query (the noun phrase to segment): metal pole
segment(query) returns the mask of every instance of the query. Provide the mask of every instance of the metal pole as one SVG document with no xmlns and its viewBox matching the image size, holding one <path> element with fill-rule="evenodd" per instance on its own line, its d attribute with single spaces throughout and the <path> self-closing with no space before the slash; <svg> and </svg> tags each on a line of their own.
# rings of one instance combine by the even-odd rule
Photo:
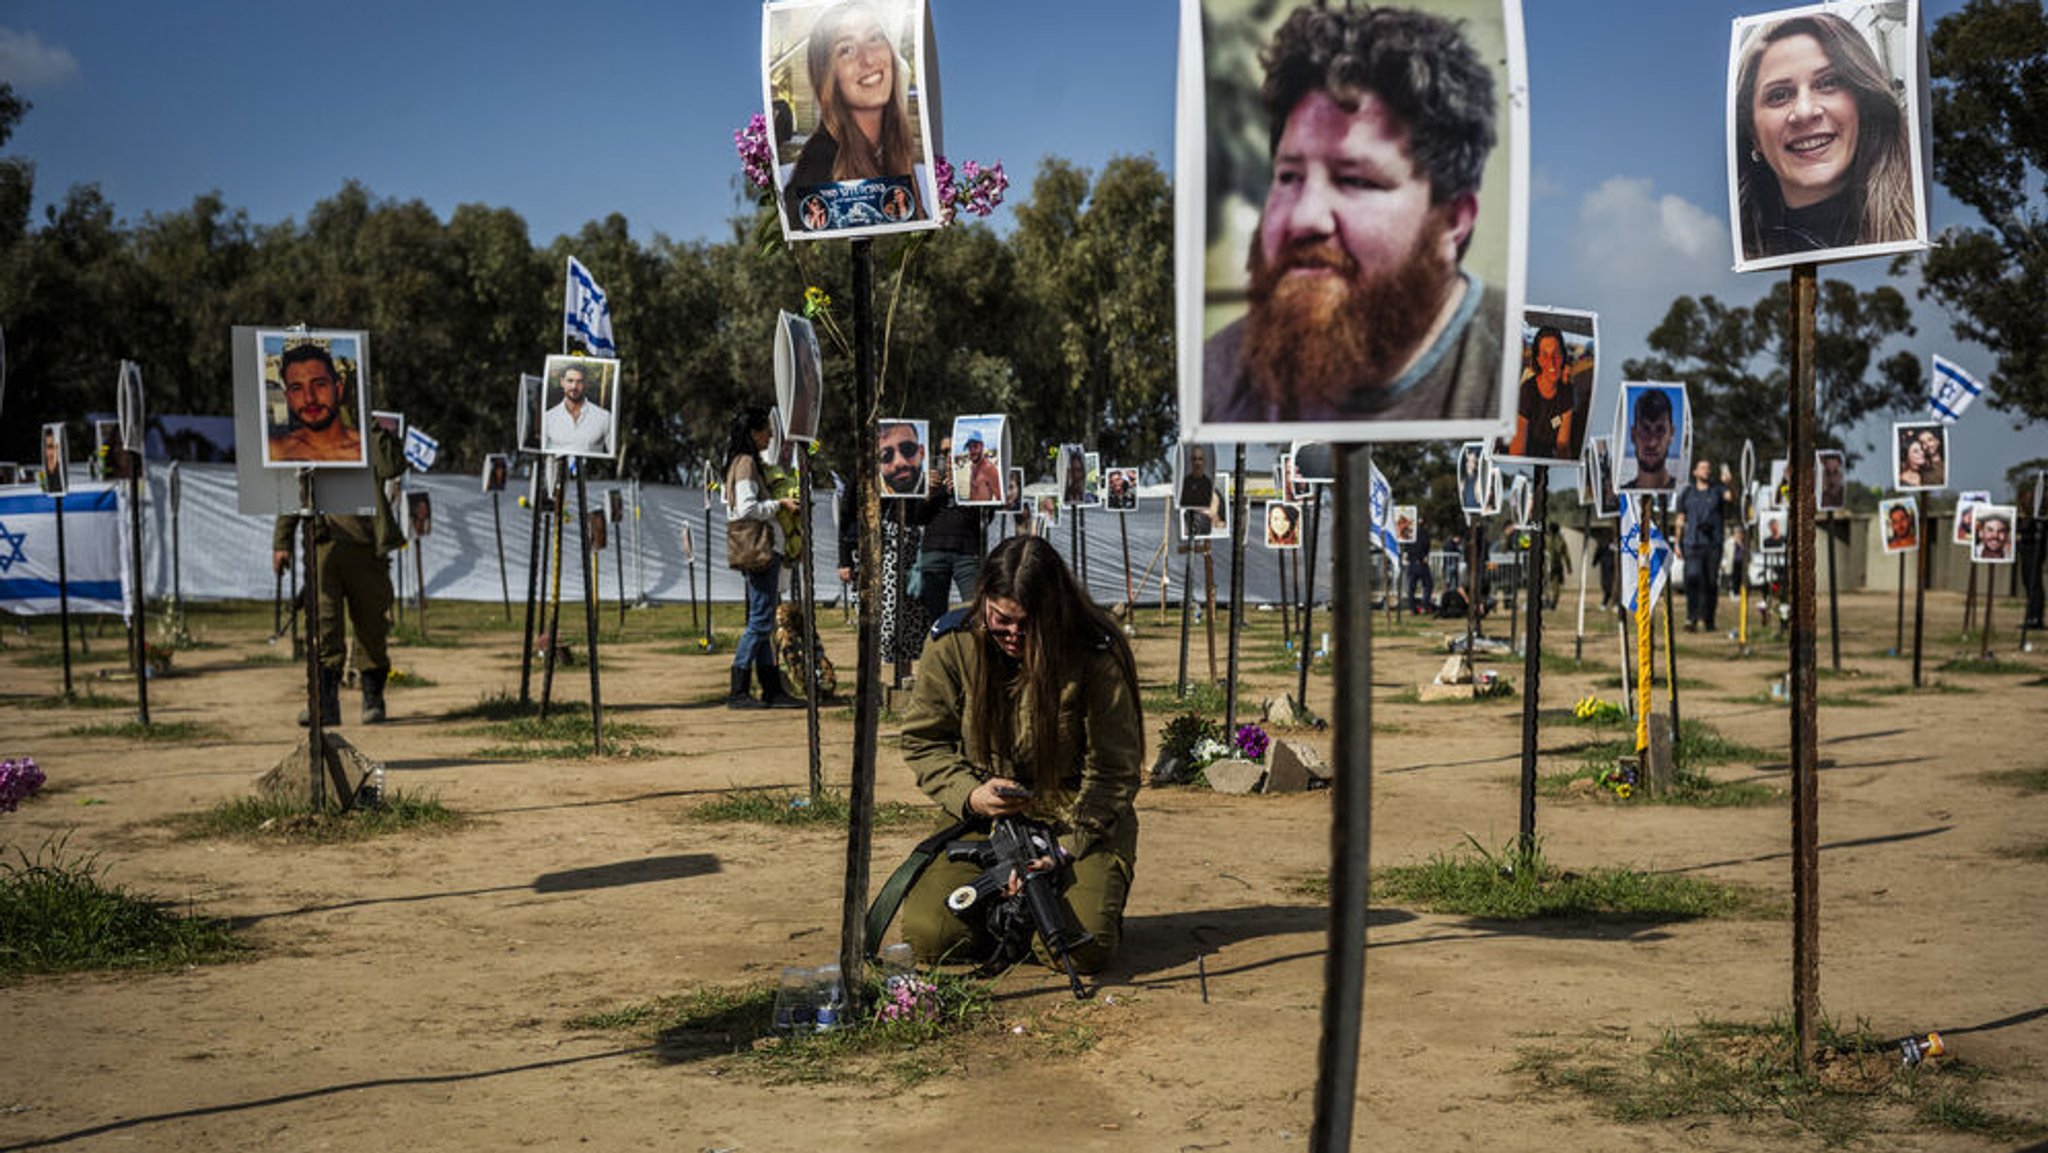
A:
<svg viewBox="0 0 2048 1153">
<path fill-rule="evenodd" d="M 1185 698 L 1188 688 L 1188 661 L 1191 621 L 1191 608 L 1188 594 L 1192 584 L 1192 560 L 1195 543 L 1192 539 L 1184 541 L 1183 566 L 1183 582 L 1181 588 L 1179 649 L 1176 686 L 1176 698 Z"/>
<path fill-rule="evenodd" d="M 590 703 L 593 742 L 592 756 L 603 756 L 601 695 L 598 627 L 597 574 L 601 569 L 601 557 L 594 565 L 591 551 L 586 480 L 581 458 L 571 461 L 577 482 L 579 540 L 586 623 L 586 639 L 591 698 Z"/>
<path fill-rule="evenodd" d="M 1676 599 L 1683 589 L 1675 588 L 1667 580 L 1667 589 L 1663 601 L 1667 664 L 1668 696 L 1671 715 L 1671 734 L 1672 768 L 1675 773 L 1682 768 L 1679 750 L 1679 737 L 1681 730 L 1679 677 L 1676 650 Z M 1664 529 L 1667 540 L 1671 538 L 1668 508 L 1664 514 Z"/>
<path fill-rule="evenodd" d="M 1128 530 L 1129 513 L 1119 513 L 1115 519 L 1118 524 L 1122 550 L 1124 574 L 1126 587 L 1125 618 L 1130 624 L 1135 625 L 1135 587 L 1132 576 Z"/>
<path fill-rule="evenodd" d="M 140 452 L 124 446 L 120 451 L 125 455 L 129 466 L 130 550 L 133 600 L 130 624 L 130 654 L 137 685 L 138 722 L 146 728 L 150 723 L 147 682 L 148 670 L 146 655 L 146 594 L 143 569 L 142 525 L 143 460 Z"/>
<path fill-rule="evenodd" d="M 1814 527 L 1816 519 L 1815 461 L 1816 433 L 1815 388 L 1816 264 L 1800 264 L 1791 271 L 1792 330 L 1791 385 L 1791 551 L 1792 633 L 1790 658 L 1791 704 L 1793 896 L 1794 900 L 1793 997 L 1798 1066 L 1803 1073 L 1812 1070 L 1818 1024 L 1819 925 L 1817 751 L 1817 706 Z"/>
<path fill-rule="evenodd" d="M 859 625 L 860 651 L 855 716 L 855 738 L 848 798 L 849 816 L 840 954 L 840 964 L 852 1020 L 864 1018 L 865 913 L 867 909 L 879 716 L 880 651 L 874 607 L 880 605 L 880 503 L 874 468 L 855 469 L 862 507 L 862 562 L 860 568 L 864 606 Z M 870 240 L 855 239 L 851 243 L 855 370 L 856 460 L 866 462 L 877 460 L 878 383 L 875 376 L 876 350 L 873 310 L 873 266 Z"/>
<path fill-rule="evenodd" d="M 1330 916 L 1313 1117 L 1309 1145 L 1312 1153 L 1334 1153 L 1351 1148 L 1358 1071 L 1365 970 L 1371 818 L 1371 615 L 1368 589 L 1359 589 L 1358 582 L 1370 582 L 1369 522 L 1371 451 L 1369 447 L 1337 451 L 1336 565 L 1333 721 L 1335 766 L 1331 834 Z"/>
<path fill-rule="evenodd" d="M 1293 646 L 1292 619 L 1293 608 L 1289 593 L 1289 572 L 1296 550 L 1276 550 L 1273 554 L 1276 560 L 1279 580 L 1279 593 L 1283 646 L 1291 650 Z"/>
<path fill-rule="evenodd" d="M 1574 664 L 1579 663 L 1583 658 L 1584 623 L 1588 578 L 1588 553 L 1591 536 L 1591 506 L 1585 506 L 1582 517 L 1582 539 L 1579 568 L 1580 576 L 1574 642 Z"/>
<path fill-rule="evenodd" d="M 305 558 L 303 600 L 307 622 L 306 669 L 308 727 L 309 809 L 317 813 L 325 808 L 325 756 L 324 727 L 331 718 L 324 717 L 321 688 L 320 615 L 319 583 L 321 566 L 317 551 L 315 532 L 317 516 L 314 510 L 314 472 L 309 467 L 299 470 L 299 502 L 302 521 L 302 550 Z"/>
<path fill-rule="evenodd" d="M 799 640 L 804 654 L 808 773 L 807 780 L 810 796 L 815 801 L 823 793 L 819 707 L 820 685 L 817 655 L 821 649 L 817 637 L 815 587 L 815 543 L 812 528 L 813 498 L 807 457 L 799 450 L 797 461 L 799 513 L 803 527 L 799 556 L 800 602 L 804 619 L 803 635 Z"/>
<path fill-rule="evenodd" d="M 63 512 L 64 496 L 59 494 L 52 496 L 55 521 L 58 568 L 58 583 L 61 651 L 63 678 L 63 695 L 67 698 L 74 696 L 73 671 L 70 649 L 71 621 L 68 605 L 68 566 Z"/>
<path fill-rule="evenodd" d="M 1300 661 L 1297 680 L 1297 703 L 1301 710 L 1307 711 L 1306 685 L 1314 654 L 1314 642 L 1311 624 L 1315 584 L 1315 563 L 1320 526 L 1322 485 L 1317 485 L 1311 491 L 1309 521 L 1309 534 L 1306 543 L 1305 574 L 1300 586 L 1303 590 L 1300 620 Z M 1369 488 L 1368 478 L 1359 482 Z M 1359 540 L 1365 539 L 1362 531 Z M 1363 508 L 1367 505 L 1362 502 L 1359 507 Z"/>
<path fill-rule="evenodd" d="M 1233 502 L 1232 565 L 1229 602 L 1231 615 L 1228 636 L 1225 714 L 1225 732 L 1235 733 L 1240 669 L 1239 660 L 1242 624 L 1244 615 L 1244 566 L 1246 549 L 1248 500 L 1245 484 L 1245 450 L 1241 441 L 1235 449 Z"/>
<path fill-rule="evenodd" d="M 1995 572 L 1986 572 L 1986 591 L 1983 608 L 1984 612 L 1980 637 L 1980 659 L 1989 661 L 1992 656 L 1991 644 L 1992 628 L 1992 607 L 1995 600 Z"/>
<path fill-rule="evenodd" d="M 622 538 L 610 541 L 615 557 L 615 575 L 618 601 L 619 623 L 623 634 L 628 606 L 625 594 L 624 559 L 628 544 Z M 615 529 L 612 535 L 621 537 L 625 535 Z M 620 521 L 621 526 L 624 527 L 624 522 Z"/>
<path fill-rule="evenodd" d="M 1538 712 L 1540 702 L 1542 607 L 1546 575 L 1543 563 L 1532 564 L 1532 583 L 1528 593 L 1522 722 L 1521 780 L 1519 843 L 1524 854 L 1533 853 L 1536 846 L 1536 812 Z M 1533 504 L 1539 511 L 1535 535 L 1528 552 L 1538 557 L 1546 557 L 1548 528 L 1548 466 L 1534 467 Z"/>
<path fill-rule="evenodd" d="M 1975 626 L 1978 574 L 1976 565 L 1972 564 L 1968 568 L 1965 608 L 1965 615 L 1962 632 L 1965 639 Z"/>
<path fill-rule="evenodd" d="M 417 593 L 418 624 L 422 641 L 426 640 L 428 635 L 427 620 L 427 599 L 425 591 L 424 570 L 424 538 L 422 537 L 411 542 L 415 563 L 415 570 Z"/>
<path fill-rule="evenodd" d="M 494 491 L 491 495 L 493 514 L 494 538 L 501 579 L 501 592 L 505 620 L 509 622 L 512 618 L 509 600 L 509 579 L 505 558 L 502 525 L 500 493 Z"/>
<path fill-rule="evenodd" d="M 528 578 L 521 664 L 520 703 L 522 707 L 532 704 L 530 688 L 536 619 L 536 604 L 539 598 L 542 545 L 546 537 L 542 513 L 544 485 L 533 485 L 535 498 L 531 509 Z M 544 467 L 542 461 L 537 457 L 532 466 L 537 469 Z"/>
<path fill-rule="evenodd" d="M 1216 637 L 1215 620 L 1216 614 L 1215 583 L 1213 567 L 1213 540 L 1204 540 L 1202 551 L 1205 581 L 1205 635 L 1209 685 L 1214 686 L 1218 679 L 1218 670 L 1216 658 Z"/>
<path fill-rule="evenodd" d="M 1905 605 L 1908 578 L 1906 553 L 1901 551 L 1898 555 L 1897 596 L 1895 631 L 1895 642 L 1891 654 L 1896 657 L 1902 654 L 1905 648 L 1904 639 Z"/>
<path fill-rule="evenodd" d="M 1841 670 L 1841 657 L 1836 544 L 1836 514 L 1831 510 L 1826 520 L 1828 571 L 1828 591 L 1830 611 L 1831 668 L 1838 674 Z"/>
<path fill-rule="evenodd" d="M 1917 545 L 1916 572 L 1914 583 L 1914 616 L 1912 654 L 1912 683 L 1915 688 L 1922 687 L 1922 664 L 1924 641 L 1925 591 L 1929 579 L 1931 543 L 1931 536 L 1925 515 L 1926 508 L 1915 493 L 1915 520 L 1918 540 Z"/>
<path fill-rule="evenodd" d="M 713 572 L 707 551 L 704 566 L 704 596 L 703 649 L 707 652 L 711 651 L 714 644 L 713 616 L 714 610 L 713 585 Z M 711 540 L 711 504 L 707 488 L 703 515 L 704 521 L 703 546 L 708 551 Z M 867 551 L 866 556 L 879 558 L 879 551 Z"/>
<path fill-rule="evenodd" d="M 552 527 L 550 543 L 551 563 L 551 591 L 548 598 L 548 620 L 545 637 L 546 651 L 543 661 L 543 681 L 538 716 L 545 721 L 552 701 L 552 688 L 559 647 L 559 632 L 564 531 L 567 471 L 566 464 L 558 469 L 552 495 Z"/>
<path fill-rule="evenodd" d="M 1480 562 L 1484 547 L 1483 531 L 1468 513 L 1466 525 L 1465 544 L 1467 554 L 1466 592 L 1468 605 L 1465 655 L 1467 676 L 1473 698 L 1479 697 L 1479 680 L 1476 655 L 1476 641 L 1479 630 L 1481 595 L 1479 580 L 1481 571 Z"/>
</svg>

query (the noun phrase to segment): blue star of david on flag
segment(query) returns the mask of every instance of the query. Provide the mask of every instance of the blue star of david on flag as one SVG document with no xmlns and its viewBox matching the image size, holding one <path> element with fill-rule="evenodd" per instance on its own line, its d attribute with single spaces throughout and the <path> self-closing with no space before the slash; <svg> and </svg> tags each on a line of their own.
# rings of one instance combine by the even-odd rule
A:
<svg viewBox="0 0 2048 1153">
<path fill-rule="evenodd" d="M 22 550 L 22 545 L 26 538 L 26 532 L 9 533 L 5 523 L 0 521 L 0 574 L 4 574 L 16 564 L 25 560 Z"/>
<path fill-rule="evenodd" d="M 1631 495 L 1624 498 L 1618 537 L 1622 562 L 1620 581 L 1623 608 L 1632 614 L 1637 609 L 1637 572 L 1642 518 L 1646 507 L 1653 498 L 1645 495 Z M 1668 579 L 1672 552 L 1668 541 L 1653 518 L 1649 522 L 1650 540 L 1650 602 L 1653 607 L 1662 595 Z"/>
<path fill-rule="evenodd" d="M 572 256 L 567 259 L 567 285 L 565 297 L 565 336 L 573 338 L 592 354 L 607 357 L 616 357 L 608 299 L 603 291 L 576 258 Z"/>
<path fill-rule="evenodd" d="M 1372 528 L 1379 548 L 1388 556 L 1399 556 L 1399 544 L 1393 524 L 1391 485 L 1375 463 L 1371 466 L 1370 483 L 1370 507 Z"/>
<path fill-rule="evenodd" d="M 1933 415 L 1945 423 L 1954 423 L 1982 391 L 1982 385 L 1958 365 L 1936 353 L 1932 358 L 1933 372 L 1930 388 L 1929 407 Z"/>
</svg>

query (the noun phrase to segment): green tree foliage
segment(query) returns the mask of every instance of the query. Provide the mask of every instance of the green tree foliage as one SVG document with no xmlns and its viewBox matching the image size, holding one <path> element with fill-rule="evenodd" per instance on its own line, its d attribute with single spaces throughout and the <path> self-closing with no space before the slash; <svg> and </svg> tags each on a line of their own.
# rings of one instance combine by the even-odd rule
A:
<svg viewBox="0 0 2048 1153">
<path fill-rule="evenodd" d="M 1989 403 L 2036 420 L 2048 420 L 2048 325 L 2043 325 L 2041 302 L 2048 297 L 2048 217 L 2044 217 L 2044 179 L 2048 179 L 2048 15 L 2037 0 L 1971 0 L 1963 9 L 1939 20 L 1930 38 L 1934 175 L 1952 195 L 1978 212 L 1986 227 L 1951 227 L 1923 260 L 1926 294 L 1950 311 L 1956 336 L 1981 343 L 1998 355 L 1997 366 L 1988 383 Z"/>
<path fill-rule="evenodd" d="M 1753 441 L 1760 461 L 1787 453 L 1791 310 L 1788 283 L 1779 280 L 1754 306 L 1730 306 L 1711 296 L 1678 298 L 1647 339 L 1653 355 L 1624 362 L 1623 377 L 1629 380 L 1684 380 L 1695 415 L 1694 456 L 1720 462 L 1735 463 L 1745 440 Z M 1887 285 L 1860 293 L 1843 281 L 1823 280 L 1818 286 L 1815 344 L 1817 427 L 1822 447 L 1841 448 L 1852 465 L 1860 453 L 1841 436 L 1866 417 L 1909 409 L 1919 404 L 1925 389 L 1919 359 L 1905 349 L 1877 361 L 1879 347 L 1889 339 L 1914 335 L 1909 306 L 1901 293 Z"/>
<path fill-rule="evenodd" d="M 517 378 L 560 350 L 564 258 L 575 254 L 607 290 L 625 374 L 622 471 L 658 481 L 697 477 L 702 461 L 721 452 L 730 415 L 741 405 L 773 403 L 773 326 L 779 309 L 801 310 L 808 286 L 830 294 L 834 319 L 851 331 L 850 246 L 833 241 L 764 252 L 759 239 L 773 209 L 749 204 L 722 241 L 638 240 L 617 213 L 537 247 L 514 210 L 466 203 L 444 222 L 421 200 L 382 199 L 352 180 L 298 219 L 260 226 L 210 192 L 182 210 L 124 223 L 93 185 L 75 187 L 38 222 L 28 220 L 32 172 L 24 162 L 1 161 L 0 311 L 13 368 L 0 459 L 28 459 L 37 421 L 81 418 L 111 408 L 118 360 L 141 363 L 149 413 L 229 414 L 232 410 L 231 327 L 241 324 L 360 328 L 370 332 L 371 405 L 399 411 L 442 441 L 442 469 L 466 471 L 515 442 Z M 1059 160 L 1048 160 L 1011 236 L 964 218 L 935 233 L 874 241 L 877 329 L 889 335 L 879 412 L 947 422 L 960 413 L 1011 412 L 1026 460 L 1045 442 L 1088 440 L 1117 461 L 1156 462 L 1174 431 L 1170 184 L 1152 159 L 1117 158 L 1096 178 Z M 855 422 L 850 351 L 825 339 L 827 395 L 821 430 L 822 465 L 850 472 Z M 28 108 L 0 83 L 0 145 Z M 20 196 L 9 199 L 7 173 L 20 177 Z"/>
</svg>

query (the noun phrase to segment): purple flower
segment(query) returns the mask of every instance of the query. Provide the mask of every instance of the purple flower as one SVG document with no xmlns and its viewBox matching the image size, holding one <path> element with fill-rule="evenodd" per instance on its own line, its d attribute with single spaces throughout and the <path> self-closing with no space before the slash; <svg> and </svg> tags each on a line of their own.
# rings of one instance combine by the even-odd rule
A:
<svg viewBox="0 0 2048 1153">
<path fill-rule="evenodd" d="M 24 757 L 17 760 L 12 758 L 0 760 L 0 812 L 14 812 L 20 802 L 34 795 L 46 782 L 46 775 L 41 771 L 32 757 Z"/>
<path fill-rule="evenodd" d="M 991 215 L 1002 202 L 1009 182 L 1002 164 L 998 162 L 986 167 L 973 160 L 968 160 L 956 169 L 944 155 L 936 158 L 933 168 L 944 217 L 949 221 L 956 211 L 965 211 L 984 218 Z"/>
<path fill-rule="evenodd" d="M 1268 749 L 1270 741 L 1265 731 L 1255 724 L 1245 724 L 1235 731 L 1233 742 L 1238 750 L 1248 759 L 1255 761 L 1260 760 Z"/>
<path fill-rule="evenodd" d="M 770 148 L 765 117 L 759 112 L 750 117 L 745 126 L 733 134 L 734 142 L 747 179 L 756 192 L 767 192 L 773 185 L 773 154 Z"/>
</svg>

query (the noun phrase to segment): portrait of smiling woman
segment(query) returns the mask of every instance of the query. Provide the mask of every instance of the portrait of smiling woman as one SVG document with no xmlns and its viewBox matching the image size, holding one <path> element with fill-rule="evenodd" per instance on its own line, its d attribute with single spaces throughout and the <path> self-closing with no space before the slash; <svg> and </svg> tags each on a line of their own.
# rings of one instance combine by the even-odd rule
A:
<svg viewBox="0 0 2048 1153">
<path fill-rule="evenodd" d="M 928 149 L 911 106 L 915 75 L 898 32 L 922 23 L 919 6 L 896 0 L 842 0 L 823 9 L 805 31 L 798 21 L 816 5 L 777 5 L 786 30 L 770 35 L 769 91 L 807 93 L 812 109 L 798 111 L 810 123 L 783 188 L 788 217 L 810 230 L 879 225 L 928 218 L 919 176 Z M 778 53 L 776 40 L 802 31 L 802 38 Z M 857 182 L 854 188 L 821 191 L 822 187 Z"/>
<path fill-rule="evenodd" d="M 1731 97 L 1731 183 L 1736 201 L 1738 268 L 1747 262 L 1875 245 L 1907 247 L 1924 239 L 1911 113 L 1902 94 L 1917 89 L 1917 5 L 1908 5 L 1907 35 L 1889 42 L 1894 66 L 1888 70 L 1868 39 L 1850 20 L 1830 12 L 1809 12 L 1737 26 Z"/>
</svg>

